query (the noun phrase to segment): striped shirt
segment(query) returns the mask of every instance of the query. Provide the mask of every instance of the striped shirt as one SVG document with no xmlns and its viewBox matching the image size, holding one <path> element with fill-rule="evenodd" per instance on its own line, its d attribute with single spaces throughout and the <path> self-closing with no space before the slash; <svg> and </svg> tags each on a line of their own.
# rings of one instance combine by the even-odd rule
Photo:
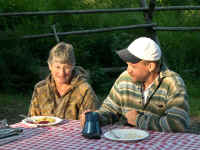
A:
<svg viewBox="0 0 200 150">
<path fill-rule="evenodd" d="M 150 130 L 169 132 L 184 132 L 188 128 L 190 124 L 188 98 L 184 82 L 180 76 L 176 73 L 170 70 L 164 65 L 162 65 L 161 70 L 158 77 L 154 80 L 152 85 L 149 90 L 146 103 L 144 103 L 143 98 L 142 89 L 142 83 L 133 83 L 130 75 L 125 71 L 121 74 L 115 82 L 109 94 L 98 111 L 100 117 L 100 121 L 101 125 L 104 125 L 116 122 L 121 118 L 125 119 L 125 115 L 129 110 L 135 109 L 140 112 L 137 116 L 136 123 L 136 127 L 141 129 Z"/>
</svg>

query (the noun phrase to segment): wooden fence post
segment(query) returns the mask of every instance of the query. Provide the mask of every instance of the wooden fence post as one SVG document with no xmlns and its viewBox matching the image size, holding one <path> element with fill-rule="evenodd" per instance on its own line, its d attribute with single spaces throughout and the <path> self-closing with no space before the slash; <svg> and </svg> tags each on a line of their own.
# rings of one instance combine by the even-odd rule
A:
<svg viewBox="0 0 200 150">
<path fill-rule="evenodd" d="M 50 27 L 52 27 L 55 38 L 57 43 L 61 42 L 60 41 L 60 40 L 57 34 L 55 24 L 54 24 Z"/>
<path fill-rule="evenodd" d="M 148 11 L 144 11 L 144 17 L 146 22 L 148 23 L 152 23 L 153 17 L 153 13 L 155 9 L 156 1 L 154 0 L 150 0 L 149 7 L 149 10 Z M 153 27 L 145 29 L 148 31 L 146 32 L 149 32 L 152 39 L 160 46 L 160 43 L 157 35 L 156 32 Z M 146 8 L 148 8 L 148 6 L 146 0 L 140 0 L 140 6 Z M 162 53 L 161 62 L 165 64 L 167 63 L 167 61 L 163 50 Z"/>
<path fill-rule="evenodd" d="M 155 2 L 156 4 L 155 0 L 150 0 L 149 6 L 149 10 L 148 11 L 144 11 L 144 16 L 146 23 L 152 23 L 154 8 L 155 10 L 155 4 L 156 6 Z M 147 31 L 148 32 L 149 32 L 152 39 L 159 45 L 160 45 L 160 43 L 155 30 L 152 28 L 154 27 L 146 29 Z M 140 6 L 144 8 L 148 8 L 148 6 L 146 0 L 140 0 Z"/>
</svg>

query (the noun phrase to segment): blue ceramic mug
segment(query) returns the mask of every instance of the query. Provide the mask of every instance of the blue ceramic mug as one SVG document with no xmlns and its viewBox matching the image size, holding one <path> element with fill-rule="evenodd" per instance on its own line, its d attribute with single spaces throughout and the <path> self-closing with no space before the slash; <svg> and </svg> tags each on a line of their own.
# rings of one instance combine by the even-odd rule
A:
<svg viewBox="0 0 200 150">
<path fill-rule="evenodd" d="M 84 127 L 82 131 L 82 135 L 87 138 L 92 139 L 100 139 L 101 137 L 101 130 L 99 122 L 99 116 L 97 112 L 87 112 L 85 115 L 85 122 Z"/>
</svg>

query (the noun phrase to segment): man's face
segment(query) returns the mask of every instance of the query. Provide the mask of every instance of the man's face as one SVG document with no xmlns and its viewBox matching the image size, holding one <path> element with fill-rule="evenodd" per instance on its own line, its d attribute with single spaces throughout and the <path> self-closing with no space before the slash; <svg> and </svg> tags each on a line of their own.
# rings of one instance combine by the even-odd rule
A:
<svg viewBox="0 0 200 150">
<path fill-rule="evenodd" d="M 54 79 L 57 85 L 58 84 L 64 84 L 68 83 L 70 79 L 72 74 L 73 66 L 68 64 L 63 64 L 57 61 L 53 61 L 50 65 L 49 63 L 49 68 Z"/>
<path fill-rule="evenodd" d="M 148 69 L 148 65 L 143 62 L 145 61 L 141 61 L 139 62 L 134 64 L 130 62 L 127 62 L 128 68 L 127 66 L 127 71 L 130 76 L 131 76 L 134 83 L 139 81 L 143 82 L 146 81 L 146 80 L 148 77 L 150 73 Z"/>
</svg>

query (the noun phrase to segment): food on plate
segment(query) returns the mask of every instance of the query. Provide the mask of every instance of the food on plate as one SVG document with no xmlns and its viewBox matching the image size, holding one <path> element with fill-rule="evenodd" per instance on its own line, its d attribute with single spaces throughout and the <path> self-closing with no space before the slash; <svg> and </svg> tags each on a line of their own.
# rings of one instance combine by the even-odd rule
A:
<svg viewBox="0 0 200 150">
<path fill-rule="evenodd" d="M 141 135 L 134 133 L 126 133 L 128 134 L 124 135 L 124 138 L 129 139 L 134 139 L 143 138 L 143 135 Z"/>
<path fill-rule="evenodd" d="M 56 120 L 54 118 L 46 117 L 42 117 L 38 118 L 32 119 L 32 121 L 28 121 L 28 123 L 37 124 L 43 124 L 54 123 Z"/>
<path fill-rule="evenodd" d="M 138 129 L 116 129 L 109 131 L 105 133 L 104 132 L 104 137 L 111 140 L 124 141 L 131 141 L 142 140 L 148 137 L 149 135 L 149 133 L 145 131 Z"/>
<path fill-rule="evenodd" d="M 115 138 L 118 137 L 116 138 L 130 139 L 138 139 L 143 138 L 143 135 L 138 134 L 133 132 L 129 132 L 128 134 L 128 132 L 123 134 L 115 133 L 114 131 L 114 135 L 113 132 L 109 132 L 112 133 L 111 136 Z"/>
</svg>

